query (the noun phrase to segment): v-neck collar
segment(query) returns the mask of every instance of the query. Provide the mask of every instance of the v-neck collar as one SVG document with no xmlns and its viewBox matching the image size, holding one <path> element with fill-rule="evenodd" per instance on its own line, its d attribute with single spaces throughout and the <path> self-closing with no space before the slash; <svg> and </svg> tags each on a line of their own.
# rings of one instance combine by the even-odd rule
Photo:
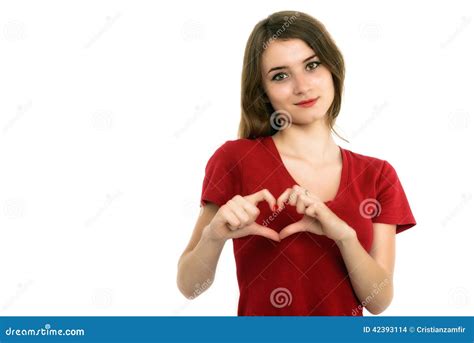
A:
<svg viewBox="0 0 474 343">
<path fill-rule="evenodd" d="M 348 169 L 349 168 L 347 155 L 345 149 L 344 149 L 338 145 L 342 156 L 342 168 L 340 178 L 339 186 L 336 195 L 333 199 L 323 202 L 327 205 L 335 202 L 340 199 L 347 187 Z M 268 136 L 264 138 L 268 143 L 267 145 L 269 146 L 274 156 L 286 175 L 286 176 L 293 184 L 300 185 L 300 183 L 295 180 L 286 167 L 275 143 L 272 136 Z"/>
</svg>

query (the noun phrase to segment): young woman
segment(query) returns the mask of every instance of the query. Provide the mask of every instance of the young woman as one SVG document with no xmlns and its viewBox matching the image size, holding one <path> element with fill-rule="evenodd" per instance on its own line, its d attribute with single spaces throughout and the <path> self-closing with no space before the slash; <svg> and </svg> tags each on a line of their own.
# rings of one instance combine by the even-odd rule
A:
<svg viewBox="0 0 474 343">
<path fill-rule="evenodd" d="M 395 170 L 387 161 L 353 152 L 336 145 L 331 133 L 341 106 L 344 76 L 344 63 L 342 55 L 323 25 L 312 17 L 304 13 L 285 11 L 275 13 L 258 23 L 249 37 L 245 52 L 242 79 L 240 139 L 228 141 L 218 148 L 207 163 L 201 198 L 202 210 L 189 243 L 179 261 L 177 281 L 180 291 L 189 298 L 194 298 L 211 285 L 222 248 L 227 240 L 232 238 L 240 293 L 238 315 L 343 315 L 362 316 L 364 307 L 374 314 L 379 314 L 389 306 L 393 296 L 393 279 L 395 256 L 395 235 L 416 224 L 404 191 Z"/>
</svg>

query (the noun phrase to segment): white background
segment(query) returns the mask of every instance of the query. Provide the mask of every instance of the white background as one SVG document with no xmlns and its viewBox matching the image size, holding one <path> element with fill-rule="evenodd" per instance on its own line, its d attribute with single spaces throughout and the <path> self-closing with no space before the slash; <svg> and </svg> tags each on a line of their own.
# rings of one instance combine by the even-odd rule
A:
<svg viewBox="0 0 474 343">
<path fill-rule="evenodd" d="M 213 286 L 194 301 L 187 301 L 176 286 L 177 262 L 190 237 L 198 214 L 204 167 L 215 149 L 227 140 L 235 139 L 240 116 L 240 76 L 246 39 L 257 22 L 277 10 L 296 10 L 308 13 L 324 23 L 344 55 L 347 68 L 344 101 L 336 127 L 351 143 L 336 142 L 355 152 L 388 160 L 396 169 L 419 225 L 398 235 L 394 301 L 382 315 L 473 315 L 473 166 L 473 4 L 468 1 L 439 2 L 313 1 L 247 1 L 244 2 L 162 1 L 9 1 L 0 3 L 0 315 L 237 315 L 238 292 L 231 241 L 224 247 Z"/>
</svg>

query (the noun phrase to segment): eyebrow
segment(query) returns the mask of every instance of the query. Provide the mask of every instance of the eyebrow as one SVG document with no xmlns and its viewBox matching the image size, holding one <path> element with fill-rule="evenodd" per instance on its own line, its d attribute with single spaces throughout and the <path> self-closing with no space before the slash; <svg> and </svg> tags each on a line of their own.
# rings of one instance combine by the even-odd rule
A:
<svg viewBox="0 0 474 343">
<path fill-rule="evenodd" d="M 278 66 L 280 67 L 275 67 L 270 69 L 267 73 L 268 74 L 273 71 L 283 69 L 288 68 L 288 66 Z M 317 55 L 315 54 L 311 56 L 302 61 L 302 63 L 304 63 L 311 59 L 315 57 L 317 57 Z"/>
</svg>

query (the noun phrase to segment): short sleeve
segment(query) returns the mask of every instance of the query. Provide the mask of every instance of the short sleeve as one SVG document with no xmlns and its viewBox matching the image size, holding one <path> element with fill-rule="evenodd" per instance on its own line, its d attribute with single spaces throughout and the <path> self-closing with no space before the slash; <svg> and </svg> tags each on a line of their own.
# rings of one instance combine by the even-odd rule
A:
<svg viewBox="0 0 474 343">
<path fill-rule="evenodd" d="M 411 210 L 407 197 L 395 170 L 387 161 L 384 161 L 379 177 L 377 181 L 376 190 L 377 193 L 376 198 L 380 205 L 380 211 L 379 215 L 372 218 L 372 222 L 376 223 L 397 224 L 396 233 L 399 233 L 408 229 L 416 225 L 416 222 Z"/>
<path fill-rule="evenodd" d="M 205 174 L 202 187 L 201 200 L 200 202 L 202 207 L 206 202 L 210 202 L 214 203 L 220 207 L 237 194 L 240 194 L 240 186 L 241 182 L 240 177 L 240 165 L 235 152 L 231 145 L 232 141 L 228 141 L 216 150 L 207 163 L 205 170 Z"/>
</svg>

